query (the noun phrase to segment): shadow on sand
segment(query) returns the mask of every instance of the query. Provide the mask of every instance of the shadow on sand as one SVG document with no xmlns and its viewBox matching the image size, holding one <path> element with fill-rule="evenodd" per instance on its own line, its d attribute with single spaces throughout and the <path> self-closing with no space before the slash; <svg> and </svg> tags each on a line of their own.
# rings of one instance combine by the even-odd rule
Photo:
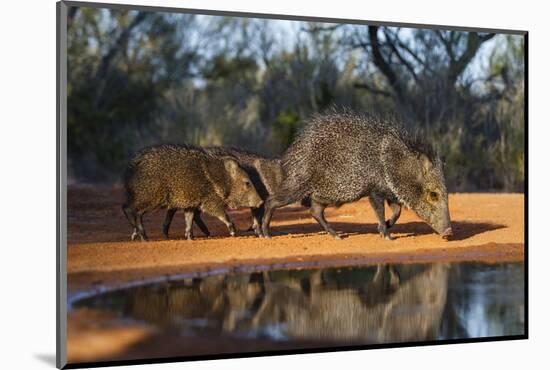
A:
<svg viewBox="0 0 550 370">
<path fill-rule="evenodd" d="M 490 231 L 505 228 L 505 225 L 481 222 L 474 222 L 456 221 L 452 223 L 454 234 L 449 240 L 464 240 L 479 234 Z M 377 225 L 373 223 L 365 223 L 331 222 L 330 225 L 343 237 L 354 235 L 367 234 L 378 234 Z M 397 238 L 404 238 L 419 235 L 424 235 L 436 233 L 429 225 L 423 222 L 410 222 L 406 223 L 394 225 L 390 231 Z M 273 235 L 300 234 L 310 234 L 315 235 L 324 231 L 317 223 L 312 220 L 313 222 L 298 224 L 271 227 Z"/>
</svg>

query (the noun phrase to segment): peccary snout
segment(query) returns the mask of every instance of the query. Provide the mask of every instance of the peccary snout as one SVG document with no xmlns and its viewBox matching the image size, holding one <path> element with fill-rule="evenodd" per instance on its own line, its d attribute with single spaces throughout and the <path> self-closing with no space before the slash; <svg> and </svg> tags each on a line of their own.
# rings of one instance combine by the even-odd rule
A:
<svg viewBox="0 0 550 370">
<path fill-rule="evenodd" d="M 446 239 L 450 238 L 453 234 L 452 228 L 450 227 L 446 229 L 441 235 L 444 239 Z"/>
<path fill-rule="evenodd" d="M 442 237 L 445 239 L 447 239 L 453 235 L 453 233 L 446 199 L 438 204 L 441 208 L 440 212 L 435 211 L 433 218 L 435 218 L 433 225 L 434 230 Z"/>
<path fill-rule="evenodd" d="M 445 239 L 448 239 L 453 233 L 450 218 L 448 207 L 448 203 L 446 191 L 442 192 L 436 191 L 438 192 L 431 191 L 427 200 L 418 205 L 413 208 L 421 218 L 423 218 L 439 235 Z"/>
<path fill-rule="evenodd" d="M 448 211 L 444 214 L 439 216 L 440 217 L 436 221 L 432 227 L 442 238 L 446 239 L 450 238 L 453 234 L 452 228 Z M 437 214 L 435 217 L 438 218 Z"/>
<path fill-rule="evenodd" d="M 259 207 L 263 204 L 263 200 L 257 194 L 252 194 L 249 196 L 248 205 L 249 207 L 256 208 L 261 208 Z"/>
<path fill-rule="evenodd" d="M 444 174 L 442 161 L 436 156 L 430 159 L 426 155 L 422 154 L 417 157 L 411 156 L 401 163 L 401 179 L 410 178 L 410 181 L 395 181 L 394 188 L 401 188 L 400 194 L 405 196 L 412 210 L 425 221 L 441 236 L 446 239 L 452 235 L 452 229 L 448 201 L 448 193 L 445 184 Z"/>
</svg>

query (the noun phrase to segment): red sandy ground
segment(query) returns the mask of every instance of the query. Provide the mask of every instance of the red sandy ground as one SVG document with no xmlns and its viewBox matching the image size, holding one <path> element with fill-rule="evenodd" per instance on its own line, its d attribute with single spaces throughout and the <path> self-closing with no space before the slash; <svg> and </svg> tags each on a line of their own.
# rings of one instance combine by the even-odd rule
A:
<svg viewBox="0 0 550 370">
<path fill-rule="evenodd" d="M 324 232 L 303 207 L 292 205 L 276 210 L 272 224 L 273 238 L 268 240 L 255 237 L 252 232 L 245 231 L 251 224 L 250 211 L 246 209 L 228 212 L 239 231 L 237 237 L 229 237 L 226 227 L 219 221 L 206 215 L 202 217 L 213 235 L 206 239 L 195 226 L 195 241 L 183 240 L 183 214 L 176 214 L 171 230 L 171 240 L 165 240 L 161 231 L 165 212 L 160 210 L 145 216 L 145 227 L 151 242 L 130 242 L 131 228 L 121 209 L 124 198 L 121 188 L 70 187 L 68 193 L 68 277 L 69 291 L 90 287 L 98 283 L 109 285 L 132 280 L 162 275 L 187 272 L 249 268 L 364 264 L 386 262 L 424 262 L 438 260 L 452 261 L 463 260 L 482 260 L 488 262 L 524 260 L 524 194 L 450 194 L 449 201 L 454 234 L 451 240 L 445 241 L 436 234 L 411 211 L 405 210 L 392 231 L 395 241 L 385 241 L 377 234 L 375 218 L 367 199 L 337 208 L 327 208 L 326 215 L 330 224 L 344 236 L 344 240 L 335 240 Z"/>
</svg>

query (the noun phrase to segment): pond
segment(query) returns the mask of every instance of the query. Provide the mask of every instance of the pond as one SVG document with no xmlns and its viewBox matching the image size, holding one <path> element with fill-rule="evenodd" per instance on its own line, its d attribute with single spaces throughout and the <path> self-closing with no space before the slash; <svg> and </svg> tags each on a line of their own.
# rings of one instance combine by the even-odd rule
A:
<svg viewBox="0 0 550 370">
<path fill-rule="evenodd" d="M 113 312 L 116 319 L 152 325 L 159 332 L 168 332 L 187 337 L 218 337 L 276 342 L 308 340 L 330 345 L 369 344 L 486 337 L 524 334 L 525 305 L 524 298 L 524 263 L 487 264 L 463 262 L 458 263 L 408 264 L 382 264 L 369 266 L 334 268 L 268 271 L 243 274 L 227 274 L 158 282 L 105 292 L 77 300 L 70 305 L 70 309 L 89 308 Z"/>
</svg>

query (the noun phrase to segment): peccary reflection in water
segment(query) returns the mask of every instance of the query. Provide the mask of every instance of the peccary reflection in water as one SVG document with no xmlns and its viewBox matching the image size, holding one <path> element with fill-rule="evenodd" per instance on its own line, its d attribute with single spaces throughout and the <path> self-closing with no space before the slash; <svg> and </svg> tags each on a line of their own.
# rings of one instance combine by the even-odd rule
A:
<svg viewBox="0 0 550 370">
<path fill-rule="evenodd" d="M 433 265 L 421 271 L 407 271 L 408 279 L 400 282 L 402 278 L 392 267 L 383 267 L 379 265 L 371 281 L 358 289 L 350 287 L 341 289 L 323 289 L 323 275 L 317 273 L 310 278 L 311 286 L 304 292 L 288 286 L 268 285 L 265 299 L 252 321 L 253 328 L 265 326 L 278 321 L 284 321 L 287 325 L 287 334 L 291 337 L 305 337 L 340 341 L 363 340 L 367 342 L 382 343 L 400 341 L 435 339 L 439 328 L 446 299 L 448 265 Z"/>
<path fill-rule="evenodd" d="M 109 298 L 95 304 L 103 308 L 122 307 L 122 315 L 150 322 L 162 327 L 179 327 L 193 331 L 216 333 L 222 332 L 257 337 L 315 339 L 331 342 L 377 343 L 413 340 L 434 339 L 441 322 L 442 314 L 446 299 L 448 266 L 443 264 L 402 266 L 398 269 L 387 265 L 380 265 L 362 269 L 282 271 L 237 275 L 215 276 L 178 282 L 168 282 L 153 288 L 145 286 L 131 289 L 132 293 L 127 292 L 122 305 Z"/>
</svg>

